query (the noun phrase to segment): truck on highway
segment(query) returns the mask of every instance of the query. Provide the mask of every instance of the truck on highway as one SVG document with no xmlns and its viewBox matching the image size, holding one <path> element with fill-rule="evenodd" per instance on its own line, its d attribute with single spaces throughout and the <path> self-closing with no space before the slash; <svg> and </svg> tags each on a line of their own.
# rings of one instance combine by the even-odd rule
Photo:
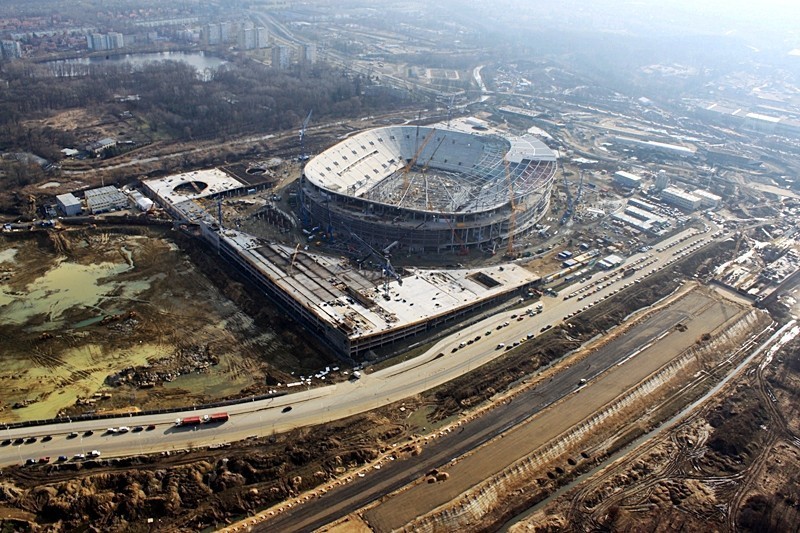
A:
<svg viewBox="0 0 800 533">
<path fill-rule="evenodd" d="M 189 427 L 204 424 L 224 423 L 230 419 L 229 415 L 225 412 L 221 412 L 219 413 L 208 414 L 201 416 L 194 416 L 176 419 L 175 424 L 176 427 Z"/>
<path fill-rule="evenodd" d="M 175 424 L 176 427 L 186 427 L 200 425 L 202 422 L 201 417 L 197 416 L 193 416 L 189 417 L 181 418 L 176 419 Z"/>
<path fill-rule="evenodd" d="M 204 415 L 201 422 L 210 424 L 215 423 L 223 423 L 229 420 L 229 415 L 225 411 L 220 413 L 216 413 L 209 415 Z"/>
</svg>

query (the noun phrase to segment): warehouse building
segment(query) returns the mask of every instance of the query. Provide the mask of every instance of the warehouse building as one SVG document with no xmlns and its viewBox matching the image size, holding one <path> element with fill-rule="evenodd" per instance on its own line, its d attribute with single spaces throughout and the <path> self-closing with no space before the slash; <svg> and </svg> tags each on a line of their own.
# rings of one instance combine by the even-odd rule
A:
<svg viewBox="0 0 800 533">
<path fill-rule="evenodd" d="M 56 201 L 59 208 L 66 216 L 75 216 L 80 214 L 82 210 L 82 204 L 80 199 L 76 197 L 71 193 L 67 193 L 56 196 Z"/>
<path fill-rule="evenodd" d="M 614 182 L 619 185 L 625 188 L 635 189 L 641 186 L 642 179 L 640 176 L 624 171 L 617 171 L 614 175 Z"/>
<path fill-rule="evenodd" d="M 106 186 L 97 189 L 89 190 L 84 193 L 88 210 L 93 214 L 97 214 L 110 211 L 127 208 L 129 205 L 128 197 L 118 189 L 112 186 Z"/>
</svg>

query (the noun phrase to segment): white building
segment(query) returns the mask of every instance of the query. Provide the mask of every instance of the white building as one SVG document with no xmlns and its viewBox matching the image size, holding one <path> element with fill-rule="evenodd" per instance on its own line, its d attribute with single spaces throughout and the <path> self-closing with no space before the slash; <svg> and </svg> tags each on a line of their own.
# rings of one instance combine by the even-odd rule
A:
<svg viewBox="0 0 800 533">
<path fill-rule="evenodd" d="M 252 28 L 241 28 L 238 34 L 238 39 L 237 43 L 240 50 L 250 50 L 256 48 L 256 30 Z"/>
<path fill-rule="evenodd" d="M 118 49 L 124 47 L 124 39 L 123 34 L 116 32 L 109 32 L 107 36 L 108 49 Z"/>
<path fill-rule="evenodd" d="M 127 208 L 129 204 L 128 197 L 118 189 L 112 186 L 107 186 L 96 189 L 89 190 L 84 193 L 88 209 L 92 214 L 96 214 L 114 210 Z"/>
<path fill-rule="evenodd" d="M 80 200 L 71 193 L 67 193 L 56 196 L 56 201 L 59 208 L 66 216 L 75 216 L 80 214 L 82 210 L 82 204 Z"/>
<path fill-rule="evenodd" d="M 699 197 L 701 200 L 701 207 L 710 208 L 717 208 L 722 201 L 722 198 L 719 196 L 709 192 L 701 189 L 697 189 L 692 192 L 693 195 Z"/>
<path fill-rule="evenodd" d="M 255 29 L 256 33 L 256 48 L 260 49 L 269 48 L 269 32 L 267 28 L 263 27 L 259 27 Z"/>
<path fill-rule="evenodd" d="M 621 186 L 627 188 L 635 189 L 641 186 L 642 179 L 640 176 L 624 171 L 617 171 L 614 175 L 614 181 Z"/>
<path fill-rule="evenodd" d="M 668 204 L 673 205 L 687 211 L 692 211 L 698 209 L 701 205 L 701 198 L 685 191 L 674 187 L 665 188 L 661 193 L 661 197 L 662 201 Z"/>
<path fill-rule="evenodd" d="M 87 36 L 87 45 L 89 50 L 100 51 L 108 49 L 108 40 L 106 35 L 98 33 L 93 33 Z"/>
</svg>

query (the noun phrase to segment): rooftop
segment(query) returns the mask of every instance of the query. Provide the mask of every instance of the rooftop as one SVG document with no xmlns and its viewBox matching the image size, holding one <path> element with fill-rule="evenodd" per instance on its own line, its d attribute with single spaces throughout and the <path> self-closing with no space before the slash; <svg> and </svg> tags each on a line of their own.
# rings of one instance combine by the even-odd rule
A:
<svg viewBox="0 0 800 533">
<path fill-rule="evenodd" d="M 167 200 L 173 205 L 186 200 L 202 198 L 230 190 L 241 188 L 247 186 L 220 169 L 202 170 L 173 175 L 162 178 L 147 180 L 142 183 L 158 196 Z"/>
<path fill-rule="evenodd" d="M 284 292 L 303 304 L 312 313 L 333 326 L 347 331 L 349 337 L 353 339 L 429 320 L 435 317 L 517 288 L 538 279 L 533 273 L 518 265 L 493 266 L 481 269 L 414 269 L 402 278 L 402 286 L 395 278 L 388 282 L 388 300 L 384 296 L 384 280 L 378 272 L 357 269 L 345 259 L 295 251 L 294 247 L 265 242 L 238 231 L 225 229 L 219 236 L 233 246 L 263 273 L 281 287 Z"/>
</svg>

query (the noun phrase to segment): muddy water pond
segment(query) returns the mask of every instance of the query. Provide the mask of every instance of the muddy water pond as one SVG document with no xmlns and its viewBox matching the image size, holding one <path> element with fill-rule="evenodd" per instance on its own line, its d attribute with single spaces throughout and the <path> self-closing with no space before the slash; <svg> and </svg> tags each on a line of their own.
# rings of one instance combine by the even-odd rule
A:
<svg viewBox="0 0 800 533">
<path fill-rule="evenodd" d="M 309 351 L 263 321 L 256 324 L 191 262 L 173 241 L 161 234 L 149 235 L 79 232 L 62 232 L 56 245 L 43 236 L 0 242 L 0 391 L 0 422 L 49 418 L 65 413 L 118 411 L 193 404 L 220 399 L 265 385 L 266 372 L 280 376 L 287 360 L 296 363 L 300 355 Z M 170 377 L 143 388 L 132 382 L 115 383 L 111 377 L 132 369 L 145 373 L 154 363 Z M 211 354 L 217 364 L 194 363 L 177 355 L 195 351 Z"/>
</svg>

